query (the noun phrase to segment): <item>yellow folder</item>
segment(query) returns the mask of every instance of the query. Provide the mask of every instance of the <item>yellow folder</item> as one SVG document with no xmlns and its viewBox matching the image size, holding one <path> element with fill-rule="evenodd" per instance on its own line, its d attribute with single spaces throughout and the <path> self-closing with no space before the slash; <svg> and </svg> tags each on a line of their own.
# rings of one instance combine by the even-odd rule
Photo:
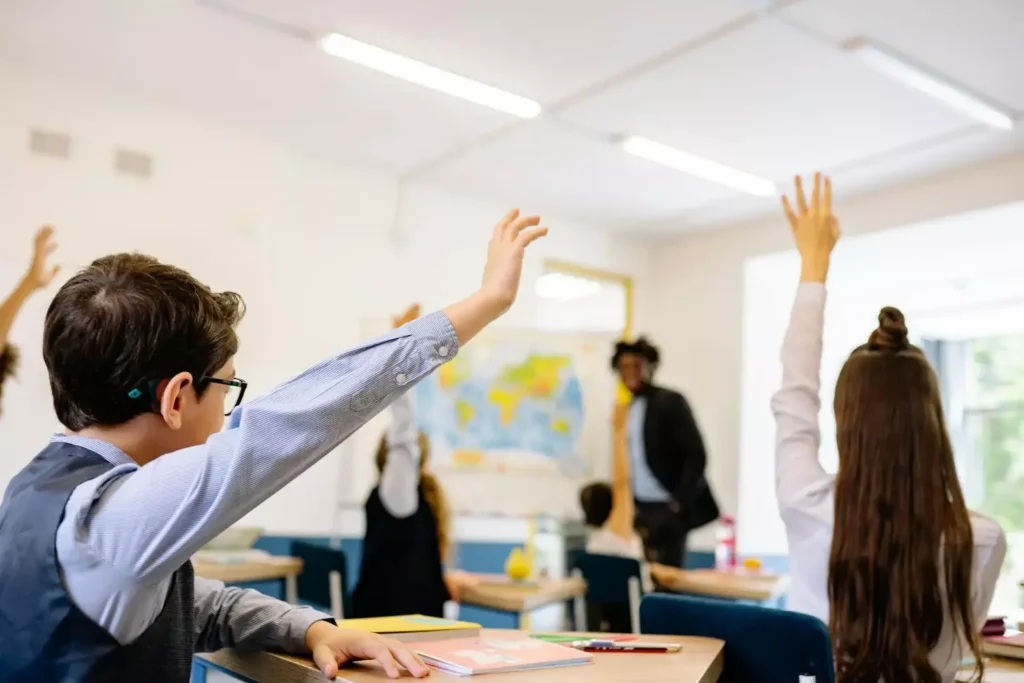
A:
<svg viewBox="0 0 1024 683">
<path fill-rule="evenodd" d="M 339 622 L 339 628 L 383 634 L 398 633 L 429 632 L 471 629 L 479 629 L 480 625 L 474 623 L 450 620 L 419 615 L 404 615 L 402 616 L 382 617 L 355 619 L 344 619 Z"/>
</svg>

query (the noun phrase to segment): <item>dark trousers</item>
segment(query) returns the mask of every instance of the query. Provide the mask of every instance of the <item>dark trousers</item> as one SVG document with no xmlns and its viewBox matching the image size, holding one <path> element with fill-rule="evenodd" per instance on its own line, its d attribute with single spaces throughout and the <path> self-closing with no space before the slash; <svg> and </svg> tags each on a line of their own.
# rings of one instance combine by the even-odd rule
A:
<svg viewBox="0 0 1024 683">
<path fill-rule="evenodd" d="M 682 517 L 671 510 L 667 503 L 648 503 L 636 501 L 635 506 L 636 512 L 635 527 L 643 540 L 647 560 L 675 567 L 683 567 L 688 529 Z"/>
</svg>

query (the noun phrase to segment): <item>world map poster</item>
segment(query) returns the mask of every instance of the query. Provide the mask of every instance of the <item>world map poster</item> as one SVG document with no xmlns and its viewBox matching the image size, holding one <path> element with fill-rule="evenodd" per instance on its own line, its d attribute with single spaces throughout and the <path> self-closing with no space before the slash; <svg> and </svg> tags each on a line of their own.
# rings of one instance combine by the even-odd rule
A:
<svg viewBox="0 0 1024 683">
<path fill-rule="evenodd" d="M 414 391 L 420 428 L 430 437 L 434 466 L 473 470 L 557 473 L 574 477 L 591 475 L 593 456 L 584 432 L 596 426 L 604 436 L 615 387 L 606 357 L 611 351 L 605 340 L 585 339 L 558 334 L 512 332 L 481 338 L 464 348 L 456 358 L 422 381 Z"/>
</svg>

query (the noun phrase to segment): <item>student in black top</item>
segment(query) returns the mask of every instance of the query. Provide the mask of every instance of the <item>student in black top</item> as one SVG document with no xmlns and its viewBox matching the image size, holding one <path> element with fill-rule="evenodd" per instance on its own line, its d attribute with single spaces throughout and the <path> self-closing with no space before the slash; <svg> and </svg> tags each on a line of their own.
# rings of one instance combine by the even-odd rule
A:
<svg viewBox="0 0 1024 683">
<path fill-rule="evenodd" d="M 26 301 L 33 293 L 48 286 L 59 271 L 59 266 L 51 266 L 47 264 L 47 258 L 58 246 L 52 238 L 53 230 L 49 227 L 43 227 L 36 234 L 34 239 L 33 254 L 29 269 L 13 291 L 0 305 L 0 398 L 2 398 L 3 385 L 7 378 L 12 377 L 17 367 L 18 357 L 18 349 L 8 342 L 9 333 L 15 319 Z"/>
<path fill-rule="evenodd" d="M 410 614 L 444 617 L 444 604 L 450 600 L 457 600 L 462 587 L 474 579 L 460 572 L 446 572 L 444 565 L 450 558 L 450 513 L 444 493 L 436 477 L 427 470 L 429 443 L 425 435 L 417 430 L 412 392 L 408 392 L 392 404 L 392 423 L 375 456 L 380 479 L 365 503 L 365 537 L 359 581 L 353 595 L 353 616 L 358 618 Z M 417 318 L 420 310 L 417 304 L 392 321 L 397 328 Z"/>
<path fill-rule="evenodd" d="M 656 562 L 675 567 L 683 566 L 686 538 L 689 532 L 718 519 L 719 509 L 705 477 L 706 455 L 702 438 L 693 414 L 685 398 L 678 392 L 654 385 L 651 381 L 660 361 L 659 351 L 645 339 L 641 338 L 632 343 L 621 341 L 616 344 L 611 365 L 633 397 L 627 422 L 627 431 L 634 498 L 636 503 L 636 525 L 645 541 L 648 557 Z"/>
</svg>

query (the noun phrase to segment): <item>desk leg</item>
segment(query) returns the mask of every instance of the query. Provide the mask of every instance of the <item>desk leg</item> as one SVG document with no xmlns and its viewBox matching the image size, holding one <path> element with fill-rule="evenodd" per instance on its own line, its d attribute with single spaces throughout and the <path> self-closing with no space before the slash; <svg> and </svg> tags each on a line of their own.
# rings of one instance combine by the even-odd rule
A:
<svg viewBox="0 0 1024 683">
<path fill-rule="evenodd" d="M 285 601 L 291 604 L 298 604 L 297 575 L 290 575 L 285 578 Z"/>
<path fill-rule="evenodd" d="M 191 683 L 206 683 L 207 679 L 207 667 L 194 658 L 192 663 L 191 674 Z"/>
</svg>

